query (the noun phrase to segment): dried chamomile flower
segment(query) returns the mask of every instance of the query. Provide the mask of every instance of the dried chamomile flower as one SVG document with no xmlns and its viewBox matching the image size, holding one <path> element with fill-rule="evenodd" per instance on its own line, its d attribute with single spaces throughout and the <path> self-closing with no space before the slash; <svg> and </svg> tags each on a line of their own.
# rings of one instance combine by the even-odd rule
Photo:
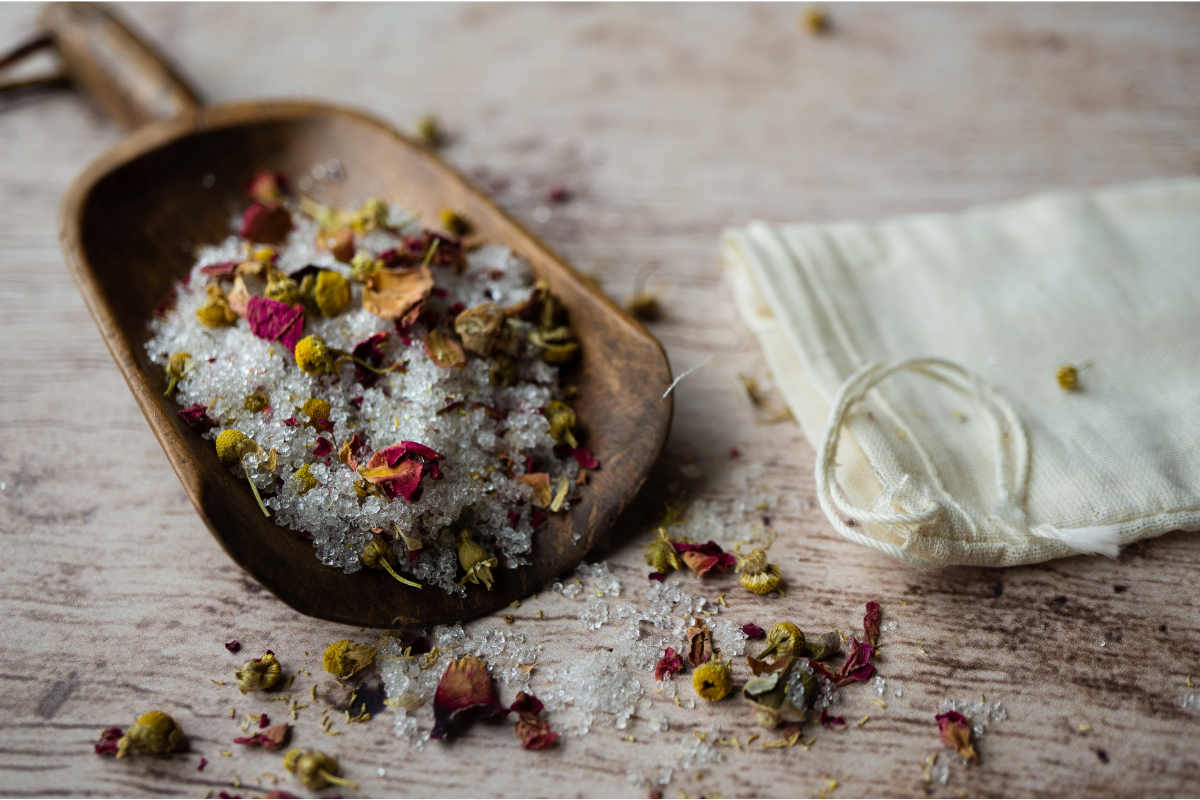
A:
<svg viewBox="0 0 1200 800">
<path fill-rule="evenodd" d="M 351 289 L 349 281 L 339 273 L 329 270 L 324 270 L 317 276 L 313 296 L 320 313 L 327 317 L 334 317 L 343 312 L 351 302 Z"/>
<path fill-rule="evenodd" d="M 682 566 L 677 553 L 671 543 L 665 526 L 660 526 L 657 530 L 657 537 L 648 544 L 643 547 L 643 555 L 646 563 L 659 573 L 666 573 L 673 569 L 681 569 Z"/>
<path fill-rule="evenodd" d="M 414 132 L 420 141 L 429 147 L 434 148 L 438 147 L 443 141 L 444 137 L 440 129 L 440 126 L 435 116 L 431 114 L 426 114 L 417 119 L 414 125 Z"/>
<path fill-rule="evenodd" d="M 235 672 L 238 687 L 242 695 L 252 691 L 269 689 L 276 684 L 281 675 L 281 666 L 272 651 L 267 651 L 261 658 L 249 660 Z"/>
<path fill-rule="evenodd" d="M 265 392 L 259 391 L 255 391 L 246 397 L 243 403 L 243 409 L 256 413 L 260 412 L 270 404 L 270 397 Z"/>
<path fill-rule="evenodd" d="M 186 352 L 174 353 L 169 359 L 166 369 L 166 374 L 168 378 L 168 385 L 163 397 L 169 397 L 174 390 L 178 382 L 192 370 L 193 366 L 193 362 L 190 354 Z"/>
<path fill-rule="evenodd" d="M 471 226 L 467 219 L 460 213 L 452 209 L 443 209 L 439 215 L 439 219 L 443 228 L 453 237 L 460 238 L 470 232 Z"/>
<path fill-rule="evenodd" d="M 580 346 L 567 326 L 561 326 L 553 329 L 533 331 L 528 336 L 530 342 L 542 349 L 542 360 L 548 364 L 557 365 L 562 365 L 570 363 L 578 357 Z"/>
<path fill-rule="evenodd" d="M 298 469 L 293 473 L 292 478 L 296 486 L 296 494 L 303 495 L 317 486 L 317 479 L 311 474 L 308 463 Z"/>
<path fill-rule="evenodd" d="M 493 387 L 506 388 L 513 386 L 516 382 L 518 375 L 517 367 L 513 359 L 505 354 L 496 354 L 494 365 L 489 369 L 489 382 Z"/>
<path fill-rule="evenodd" d="M 153 710 L 140 716 L 125 735 L 117 743 L 116 758 L 124 757 L 129 751 L 134 750 L 156 755 L 183 750 L 187 748 L 187 739 L 182 730 L 172 717 L 161 711 Z"/>
<path fill-rule="evenodd" d="M 1061 365 L 1056 372 L 1056 379 L 1059 387 L 1066 391 L 1075 391 L 1078 387 L 1078 370 L 1075 366 L 1069 365 Z"/>
<path fill-rule="evenodd" d="M 555 400 L 548 405 L 544 414 L 550 425 L 550 433 L 556 442 L 569 445 L 574 449 L 578 444 L 571 429 L 576 425 L 577 420 L 575 410 L 565 403 Z"/>
<path fill-rule="evenodd" d="M 303 415 L 307 416 L 311 420 L 328 420 L 331 412 L 331 405 L 327 401 L 315 398 L 311 398 L 306 400 L 301 410 Z"/>
<path fill-rule="evenodd" d="M 332 674 L 340 680 L 346 680 L 372 663 L 377 652 L 377 647 L 352 642 L 348 640 L 342 640 L 330 644 L 324 653 L 323 660 L 323 665 L 326 671 Z"/>
<path fill-rule="evenodd" d="M 740 579 L 741 584 L 750 591 L 756 594 L 766 594 L 774 590 L 779 584 L 781 577 L 780 569 L 775 565 L 767 563 L 767 554 L 762 548 L 757 548 L 746 556 L 738 560 L 737 569 L 741 574 Z"/>
<path fill-rule="evenodd" d="M 211 283 L 206 286 L 206 301 L 195 313 L 196 319 L 204 326 L 210 328 L 218 328 L 233 324 L 238 318 L 237 314 L 233 311 L 219 285 L 215 283 Z"/>
<path fill-rule="evenodd" d="M 759 654 L 758 658 L 762 659 L 773 654 L 777 659 L 803 655 L 805 640 L 803 632 L 795 625 L 789 622 L 780 622 L 773 626 L 767 636 L 767 648 Z"/>
<path fill-rule="evenodd" d="M 831 28 L 831 21 L 827 11 L 819 6 L 814 6 L 805 10 L 802 15 L 803 24 L 809 32 L 815 35 L 821 35 L 829 32 Z"/>
<path fill-rule="evenodd" d="M 260 448 L 255 441 L 240 431 L 231 428 L 221 432 L 217 438 L 215 444 L 218 457 L 223 463 L 231 465 L 239 463 L 246 454 L 262 452 Z"/>
<path fill-rule="evenodd" d="M 365 250 L 358 250 L 351 259 L 351 279 L 360 282 L 365 281 L 366 277 L 374 272 L 385 269 L 386 266 L 384 261 L 375 257 Z"/>
<path fill-rule="evenodd" d="M 302 338 L 296 345 L 294 354 L 298 367 L 307 374 L 327 374 L 335 372 L 337 368 L 337 360 L 322 339 L 314 334 Z"/>
<path fill-rule="evenodd" d="M 363 564 L 370 569 L 381 569 L 385 570 L 401 583 L 418 588 L 422 588 L 421 584 L 409 580 L 399 575 L 392 566 L 390 562 L 392 555 L 392 546 L 384 540 L 382 536 L 376 534 L 366 544 L 360 558 Z"/>
<path fill-rule="evenodd" d="M 316 750 L 302 750 L 297 748 L 290 751 L 284 758 L 283 765 L 286 770 L 295 774 L 303 785 L 310 790 L 319 790 L 330 784 L 345 786 L 355 789 L 359 788 L 357 783 L 338 776 L 339 770 L 337 758 Z"/>
<path fill-rule="evenodd" d="M 501 332 L 506 315 L 503 309 L 495 303 L 487 302 L 461 312 L 455 319 L 455 331 L 461 339 L 463 346 L 467 351 L 483 357 L 490 357 L 495 348 L 498 336 Z"/>
<path fill-rule="evenodd" d="M 457 540 L 459 561 L 466 574 L 459 584 L 464 584 L 468 581 L 477 584 L 482 582 L 488 591 L 492 588 L 493 580 L 491 569 L 498 566 L 497 556 L 489 554 L 487 550 L 473 540 L 469 529 L 463 529 L 458 536 Z"/>
<path fill-rule="evenodd" d="M 272 269 L 268 271 L 267 285 L 263 293 L 264 297 L 290 305 L 303 302 L 304 297 L 297 282 L 278 270 Z"/>
<path fill-rule="evenodd" d="M 695 690 L 699 696 L 711 702 L 715 702 L 727 696 L 733 687 L 733 677 L 729 664 L 717 658 L 709 661 L 699 666 L 694 670 L 692 682 Z"/>
<path fill-rule="evenodd" d="M 383 228 L 387 226 L 388 212 L 388 205 L 380 199 L 373 198 L 365 201 L 361 207 L 355 212 L 350 224 L 354 231 L 360 235 L 368 233 L 378 228 Z"/>
<path fill-rule="evenodd" d="M 629 312 L 639 320 L 651 322 L 661 319 L 661 308 L 656 295 L 648 290 L 642 289 L 632 296 L 626 306 Z"/>
</svg>

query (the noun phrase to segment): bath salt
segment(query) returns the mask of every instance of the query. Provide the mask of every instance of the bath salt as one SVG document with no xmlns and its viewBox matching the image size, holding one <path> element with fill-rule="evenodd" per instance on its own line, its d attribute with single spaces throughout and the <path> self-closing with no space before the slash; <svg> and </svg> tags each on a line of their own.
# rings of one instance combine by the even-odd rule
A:
<svg viewBox="0 0 1200 800">
<path fill-rule="evenodd" d="M 219 243 L 201 246 L 190 274 L 174 288 L 173 307 L 149 322 L 148 354 L 166 370 L 173 400 L 189 413 L 196 434 L 213 441 L 234 475 L 250 482 L 275 523 L 310 539 L 320 562 L 350 574 L 368 565 L 406 573 L 406 578 L 462 596 L 465 581 L 491 586 L 491 569 L 527 564 L 534 532 L 551 514 L 565 512 L 578 502 L 575 416 L 558 371 L 579 354 L 560 305 L 520 258 L 499 244 L 464 245 L 463 240 L 425 229 L 403 210 L 372 199 L 355 210 L 334 209 L 286 196 L 283 176 L 264 185 L 258 177 L 250 186 L 256 202 L 231 225 L 235 232 Z"/>
</svg>

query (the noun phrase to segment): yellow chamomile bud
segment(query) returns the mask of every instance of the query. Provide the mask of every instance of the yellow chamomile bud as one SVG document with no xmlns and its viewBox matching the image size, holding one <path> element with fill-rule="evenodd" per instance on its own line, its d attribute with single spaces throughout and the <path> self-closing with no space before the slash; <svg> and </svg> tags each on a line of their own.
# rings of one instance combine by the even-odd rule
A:
<svg viewBox="0 0 1200 800">
<path fill-rule="evenodd" d="M 319 790 L 330 784 L 335 784 L 358 789 L 358 783 L 338 777 L 339 768 L 337 758 L 316 750 L 305 751 L 297 748 L 290 750 L 284 758 L 283 765 L 286 770 L 295 774 L 302 784 L 310 790 Z"/>
<path fill-rule="evenodd" d="M 767 554 L 763 549 L 757 548 L 749 554 L 738 560 L 737 569 L 741 574 L 740 579 L 741 584 L 750 591 L 756 594 L 766 594 L 774 590 L 780 582 L 781 574 L 778 567 L 767 563 Z"/>
<path fill-rule="evenodd" d="M 249 660 L 234 673 L 238 680 L 237 686 L 243 695 L 251 691 L 270 689 L 278 681 L 281 675 L 281 666 L 275 657 L 272 651 L 267 651 L 261 658 Z"/>
<path fill-rule="evenodd" d="M 168 378 L 168 386 L 163 396 L 169 397 L 174 390 L 179 381 L 189 373 L 194 365 L 190 353 L 180 352 L 170 356 L 166 369 L 166 374 Z"/>
<path fill-rule="evenodd" d="M 682 569 L 682 564 L 667 534 L 666 526 L 658 528 L 658 535 L 653 541 L 643 547 L 643 553 L 646 563 L 660 573 L 666 573 L 673 569 Z"/>
<path fill-rule="evenodd" d="M 352 642 L 348 640 L 342 640 L 330 644 L 323 655 L 323 665 L 326 671 L 334 675 L 340 680 L 344 680 L 370 665 L 373 661 L 377 652 L 377 647 Z"/>
<path fill-rule="evenodd" d="M 317 419 L 328 420 L 330 415 L 331 409 L 330 403 L 324 400 L 313 398 L 306 400 L 302 408 L 302 414 L 306 416 L 310 422 Z"/>
<path fill-rule="evenodd" d="M 153 710 L 141 715 L 123 737 L 118 740 L 116 757 L 121 758 L 132 750 L 158 755 L 186 749 L 187 739 L 180 727 L 169 715 L 161 711 Z"/>
<path fill-rule="evenodd" d="M 420 584 L 407 579 L 397 573 L 390 563 L 392 555 L 392 546 L 381 536 L 376 534 L 366 544 L 360 558 L 364 566 L 369 568 L 386 570 L 391 576 L 401 583 L 417 588 L 422 588 Z M 359 497 L 365 497 L 364 491 Z M 359 488 L 356 483 L 356 493 Z"/>
<path fill-rule="evenodd" d="M 473 540 L 469 529 L 463 529 L 458 536 L 458 554 L 460 563 L 466 574 L 460 583 L 464 585 L 467 581 L 477 584 L 482 582 L 489 591 L 492 587 L 493 579 L 491 569 L 498 566 L 498 559 Z"/>
<path fill-rule="evenodd" d="M 264 297 L 291 305 L 303 302 L 303 297 L 297 282 L 278 270 L 272 269 L 268 272 L 267 285 L 263 292 Z"/>
<path fill-rule="evenodd" d="M 571 430 L 577 422 L 575 410 L 565 403 L 555 400 L 548 405 L 544 414 L 550 425 L 550 432 L 555 441 L 561 444 L 566 444 L 574 448 L 579 446 Z"/>
<path fill-rule="evenodd" d="M 339 273 L 329 270 L 323 270 L 318 276 L 313 294 L 318 308 L 323 315 L 327 317 L 336 316 L 344 311 L 351 301 L 351 289 L 349 281 Z"/>
<path fill-rule="evenodd" d="M 311 474 L 308 463 L 298 469 L 293 473 L 292 478 L 296 485 L 296 494 L 303 495 L 317 486 L 318 482 L 316 478 Z"/>
<path fill-rule="evenodd" d="M 720 700 L 729 694 L 733 687 L 733 677 L 729 665 L 718 658 L 715 658 L 695 668 L 692 681 L 695 690 L 699 696 L 711 702 Z"/>
<path fill-rule="evenodd" d="M 778 658 L 783 658 L 802 655 L 805 644 L 805 637 L 802 631 L 795 625 L 789 622 L 779 622 L 772 627 L 766 639 L 767 648 L 757 657 L 761 659 L 773 654 Z"/>
<path fill-rule="evenodd" d="M 216 451 L 219 458 L 223 463 L 232 465 L 238 463 L 245 454 L 252 452 L 258 452 L 260 449 L 252 439 L 240 431 L 231 428 L 221 432 L 216 439 Z"/>
<path fill-rule="evenodd" d="M 294 354 L 298 367 L 307 374 L 325 374 L 335 372 L 337 367 L 336 359 L 322 339 L 315 335 L 310 335 L 303 338 L 297 343 Z"/>
</svg>

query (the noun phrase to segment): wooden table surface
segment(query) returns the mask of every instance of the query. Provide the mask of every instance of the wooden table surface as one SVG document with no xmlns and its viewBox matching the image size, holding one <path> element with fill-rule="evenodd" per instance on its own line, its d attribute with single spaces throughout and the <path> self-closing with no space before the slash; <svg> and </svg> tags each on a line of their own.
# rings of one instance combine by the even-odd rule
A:
<svg viewBox="0 0 1200 800">
<path fill-rule="evenodd" d="M 422 112 L 436 112 L 452 138 L 445 155 L 615 297 L 626 299 L 641 272 L 653 267 L 667 316 L 652 326 L 679 372 L 743 334 L 717 264 L 718 230 L 754 219 L 821 220 L 960 208 L 1049 188 L 1091 186 L 1200 172 L 1200 7 L 1193 5 L 833 6 L 831 34 L 814 37 L 797 21 L 803 6 L 209 5 L 125 5 L 124 16 L 171 55 L 210 102 L 297 95 L 363 107 L 405 128 Z M 716 747 L 720 762 L 681 767 L 678 756 L 698 731 L 745 740 L 759 729 L 742 700 L 679 708 L 644 683 L 653 713 L 670 718 L 669 732 L 652 732 L 641 719 L 622 732 L 602 725 L 547 752 L 521 751 L 507 726 L 477 726 L 457 742 L 414 752 L 393 735 L 388 712 L 333 739 L 318 731 L 319 708 L 300 711 L 294 741 L 336 752 L 364 795 L 646 795 L 627 773 L 675 766 L 666 796 L 812 796 L 838 782 L 832 796 L 1195 795 L 1200 792 L 1200 712 L 1176 707 L 1191 672 L 1200 673 L 1199 538 L 1175 533 L 1127 549 L 1117 561 L 1080 556 L 1031 567 L 917 573 L 837 538 L 815 503 L 811 447 L 793 423 L 759 427 L 736 376 L 768 377 L 752 341 L 682 382 L 668 449 L 637 505 L 597 554 L 623 581 L 622 601 L 638 601 L 646 583 L 640 552 L 649 515 L 678 483 L 699 501 L 734 499 L 738 473 L 791 499 L 770 511 L 787 598 L 752 599 L 730 575 L 704 581 L 709 599 L 727 590 L 735 622 L 793 620 L 809 630 L 860 627 L 864 602 L 877 599 L 891 622 L 878 668 L 890 683 L 885 710 L 862 684 L 844 691 L 848 730 L 816 730 L 811 748 Z M 77 96 L 64 92 L 0 104 L 0 533 L 3 543 L 0 590 L 0 795 L 263 794 L 253 776 L 281 771 L 278 755 L 233 746 L 229 709 L 264 711 L 225 684 L 237 662 L 221 645 L 237 637 L 249 652 L 272 648 L 297 674 L 295 689 L 336 689 L 316 658 L 330 640 L 374 634 L 297 616 L 234 566 L 201 524 L 111 360 L 66 271 L 56 238 L 57 204 L 71 180 L 122 133 Z M 545 644 L 537 670 L 559 667 L 617 641 L 614 625 L 589 632 L 577 618 L 581 601 L 545 594 L 517 609 L 510 627 L 492 617 L 467 628 L 503 627 Z M 925 781 L 920 762 L 940 747 L 933 717 L 942 698 L 977 699 L 981 693 L 1008 711 L 980 740 L 981 767 L 952 763 L 947 784 Z M 149 707 L 169 711 L 191 736 L 191 753 L 166 759 L 97 757 L 90 746 L 103 727 L 127 724 Z M 34 30 L 36 5 L 0 5 L 0 38 L 11 43 Z M 545 191 L 563 183 L 574 197 L 544 221 Z M 305 794 L 290 777 L 279 787 Z"/>
</svg>

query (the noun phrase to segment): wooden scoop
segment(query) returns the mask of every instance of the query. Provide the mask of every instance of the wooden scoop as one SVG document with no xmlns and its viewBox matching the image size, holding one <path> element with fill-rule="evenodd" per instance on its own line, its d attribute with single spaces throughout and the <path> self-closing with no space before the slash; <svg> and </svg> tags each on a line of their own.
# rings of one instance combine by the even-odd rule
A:
<svg viewBox="0 0 1200 800">
<path fill-rule="evenodd" d="M 582 559 L 635 496 L 666 441 L 673 409 L 672 398 L 661 399 L 672 377 L 662 346 L 640 325 L 430 151 L 377 120 L 356 111 L 303 102 L 256 102 L 204 108 L 180 78 L 121 24 L 95 6 L 58 4 L 48 7 L 41 20 L 60 51 L 71 81 L 89 91 L 110 113 L 135 131 L 94 163 L 71 186 L 61 206 L 61 240 L 69 268 L 131 390 L 202 519 L 232 559 L 279 598 L 302 613 L 342 623 L 371 627 L 416 626 L 464 619 L 497 609 L 541 588 Z M 563 380 L 578 385 L 577 416 L 601 467 L 590 473 L 579 504 L 567 514 L 556 514 L 534 537 L 531 566 L 497 569 L 494 589 L 468 584 L 466 597 L 451 596 L 438 587 L 408 588 L 382 572 L 365 569 L 350 575 L 321 564 L 308 540 L 264 517 L 245 483 L 218 462 L 213 444 L 188 428 L 173 401 L 163 398 L 167 376 L 146 354 L 147 321 L 193 264 L 193 246 L 225 239 L 233 209 L 245 204 L 244 181 L 268 168 L 299 176 L 335 157 L 344 168 L 345 182 L 327 185 L 323 202 L 346 206 L 376 195 L 432 220 L 443 207 L 461 210 L 485 240 L 502 243 L 524 258 L 562 301 L 582 346 L 582 360 Z"/>
</svg>

